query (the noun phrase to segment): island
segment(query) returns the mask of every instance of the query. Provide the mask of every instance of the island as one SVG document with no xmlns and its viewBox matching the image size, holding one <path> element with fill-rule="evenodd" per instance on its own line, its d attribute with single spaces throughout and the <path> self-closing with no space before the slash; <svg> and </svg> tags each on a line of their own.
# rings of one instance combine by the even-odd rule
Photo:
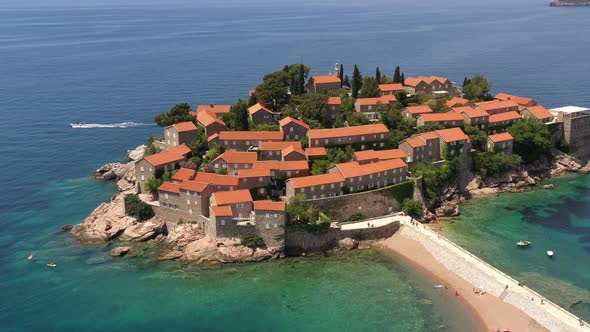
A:
<svg viewBox="0 0 590 332">
<path fill-rule="evenodd" d="M 590 6 L 590 1 L 586 0 L 556 0 L 550 2 L 550 6 Z"/>
</svg>

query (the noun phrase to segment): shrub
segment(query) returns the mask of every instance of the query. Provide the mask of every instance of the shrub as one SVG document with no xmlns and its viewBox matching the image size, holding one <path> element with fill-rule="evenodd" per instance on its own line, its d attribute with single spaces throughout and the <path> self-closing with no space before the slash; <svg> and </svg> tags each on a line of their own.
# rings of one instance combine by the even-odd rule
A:
<svg viewBox="0 0 590 332">
<path fill-rule="evenodd" d="M 366 217 L 361 213 L 356 213 L 352 215 L 351 215 L 348 220 L 351 221 L 358 221 L 363 219 Z"/>
<path fill-rule="evenodd" d="M 413 199 L 405 199 L 403 202 L 402 207 L 402 211 L 406 214 L 412 216 L 418 216 L 422 214 L 422 203 Z"/>
<path fill-rule="evenodd" d="M 478 153 L 474 158 L 474 167 L 477 172 L 484 176 L 496 176 L 504 174 L 508 172 L 514 172 L 518 170 L 522 162 L 522 158 L 520 156 L 512 154 L 484 152 L 482 153 Z"/>
<path fill-rule="evenodd" d="M 148 204 L 140 200 L 138 195 L 133 194 L 125 197 L 125 211 L 126 215 L 132 216 L 136 218 L 141 221 L 143 221 L 152 218 L 154 214 L 152 207 Z"/>
<path fill-rule="evenodd" d="M 395 199 L 401 204 L 402 203 L 407 199 L 413 197 L 414 188 L 414 184 L 413 181 L 407 181 L 391 186 L 391 187 L 388 191 L 389 195 Z"/>
<path fill-rule="evenodd" d="M 242 239 L 241 242 L 242 245 L 252 248 L 261 248 L 266 247 L 266 245 L 264 241 L 261 237 L 252 235 L 253 236 L 247 236 Z"/>
<path fill-rule="evenodd" d="M 549 130 L 546 125 L 535 119 L 529 118 L 525 118 L 512 125 L 508 130 L 514 139 L 514 153 L 515 153 L 521 156 L 525 164 L 530 164 L 544 157 L 548 157 L 550 154 L 551 143 Z"/>
<path fill-rule="evenodd" d="M 145 183 L 145 186 L 146 190 L 150 192 L 154 197 L 157 197 L 159 188 L 162 184 L 164 182 L 163 180 L 156 177 L 151 177 L 153 178 L 149 178 Z"/>
</svg>

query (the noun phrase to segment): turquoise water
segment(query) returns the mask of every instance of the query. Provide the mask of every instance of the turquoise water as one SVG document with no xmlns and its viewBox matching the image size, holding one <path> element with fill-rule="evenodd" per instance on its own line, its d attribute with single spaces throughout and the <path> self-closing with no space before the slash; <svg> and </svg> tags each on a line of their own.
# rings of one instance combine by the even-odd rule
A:
<svg viewBox="0 0 590 332">
<path fill-rule="evenodd" d="M 546 180 L 542 183 L 553 183 L 557 187 L 553 190 L 536 189 L 523 193 L 508 193 L 492 198 L 483 198 L 469 201 L 461 206 L 461 216 L 454 219 L 454 223 L 444 223 L 443 231 L 451 239 L 478 256 L 536 290 L 543 295 L 589 321 L 590 318 L 590 175 L 571 175 L 565 177 Z M 520 240 L 532 240 L 532 247 L 524 249 L 516 247 L 515 243 Z M 546 255 L 547 250 L 554 250 L 554 259 L 549 259 Z"/>
<path fill-rule="evenodd" d="M 427 331 L 466 315 L 451 303 L 436 305 L 437 293 L 430 294 L 429 282 L 414 282 L 421 277 L 395 261 L 371 253 L 199 271 L 172 264 L 154 264 L 144 259 L 116 260 L 104 256 L 109 248 L 79 247 L 68 235 L 57 232 L 63 224 L 78 223 L 101 202 L 107 201 L 115 189 L 112 185 L 93 181 L 88 174 L 106 162 L 120 160 L 127 150 L 144 142 L 149 133 L 159 134 L 160 129 L 152 125 L 123 128 L 70 129 L 68 123 L 75 121 L 100 124 L 131 122 L 150 124 L 154 115 L 181 101 L 194 104 L 227 103 L 246 97 L 264 73 L 281 68 L 286 63 L 306 62 L 318 74 L 329 72 L 335 62 L 342 62 L 348 74 L 356 62 L 364 73 L 371 73 L 377 65 L 390 76 L 395 65 L 401 65 L 406 76 L 437 74 L 461 83 L 463 77 L 483 73 L 494 83 L 494 92 L 505 91 L 534 97 L 548 107 L 576 104 L 590 106 L 588 90 L 590 20 L 586 20 L 589 8 L 555 9 L 540 0 L 472 2 L 467 0 L 439 1 L 273 1 L 269 0 L 197 1 L 112 0 L 75 2 L 70 0 L 5 0 L 0 2 L 0 184 L 0 305 L 0 330 L 75 330 L 83 328 L 126 330 L 142 327 L 214 330 L 229 329 L 244 330 L 355 329 Z M 58 267 L 50 271 L 44 265 L 49 259 L 57 261 Z M 37 254 L 33 263 L 24 258 L 30 250 Z M 587 273 L 582 264 L 574 268 L 581 275 Z M 549 274 L 570 282 L 559 273 Z"/>
</svg>

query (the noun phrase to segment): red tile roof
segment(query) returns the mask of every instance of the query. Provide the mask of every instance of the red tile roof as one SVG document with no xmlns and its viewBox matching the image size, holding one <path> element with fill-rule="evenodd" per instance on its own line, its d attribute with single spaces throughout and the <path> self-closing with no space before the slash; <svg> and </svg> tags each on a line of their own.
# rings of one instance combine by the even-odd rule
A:
<svg viewBox="0 0 590 332">
<path fill-rule="evenodd" d="M 441 137 L 434 131 L 429 131 L 431 132 L 425 132 L 418 135 L 422 136 L 425 140 L 439 139 Z"/>
<path fill-rule="evenodd" d="M 378 160 L 401 159 L 405 159 L 407 156 L 405 152 L 399 149 L 391 149 L 387 150 L 372 150 L 358 151 L 353 153 L 357 161 Z"/>
<path fill-rule="evenodd" d="M 253 164 L 257 159 L 257 152 L 243 152 L 230 149 L 221 154 L 215 158 L 212 162 L 213 163 L 219 160 L 223 160 L 227 163 L 232 164 Z"/>
<path fill-rule="evenodd" d="M 180 193 L 180 185 L 175 183 L 169 182 L 165 182 L 159 187 L 159 191 L 163 191 L 173 193 Z"/>
<path fill-rule="evenodd" d="M 178 132 L 183 132 L 197 130 L 197 128 L 193 122 L 191 121 L 185 121 L 187 122 L 182 122 L 171 125 L 175 128 L 175 130 Z"/>
<path fill-rule="evenodd" d="M 389 130 L 382 124 L 371 124 L 369 125 L 365 125 L 349 127 L 326 129 L 313 129 L 308 132 L 309 139 L 316 139 L 333 138 L 354 136 L 369 135 L 376 134 L 374 135 L 384 134 L 388 134 Z"/>
<path fill-rule="evenodd" d="M 323 147 L 313 147 L 315 148 L 310 147 L 305 150 L 306 154 L 308 157 L 325 156 L 327 155 L 327 152 L 325 148 Z"/>
<path fill-rule="evenodd" d="M 229 113 L 231 109 L 231 105 L 218 105 L 211 104 L 207 105 L 198 105 L 197 109 L 197 113 L 198 113 L 202 111 L 207 111 L 211 112 L 215 114 L 224 113 Z"/>
<path fill-rule="evenodd" d="M 443 77 L 433 76 L 425 77 L 427 76 L 419 76 L 415 78 L 410 77 L 406 78 L 405 77 L 404 84 L 406 86 L 417 86 L 420 82 L 424 81 L 425 83 L 429 85 L 433 83 L 435 81 L 437 81 L 442 84 L 449 80 L 448 79 Z"/>
<path fill-rule="evenodd" d="M 238 186 L 238 177 L 231 175 L 224 175 L 212 173 L 198 172 L 197 171 L 194 181 L 198 182 L 209 183 L 214 185 L 223 186 Z"/>
<path fill-rule="evenodd" d="M 463 98 L 455 97 L 454 97 L 446 102 L 445 101 L 445 105 L 450 108 L 456 105 L 464 105 L 468 103 L 470 101 L 468 100 Z"/>
<path fill-rule="evenodd" d="M 383 92 L 388 91 L 403 91 L 404 89 L 403 85 L 399 83 L 392 83 L 388 84 L 380 84 L 378 85 L 378 89 Z"/>
<path fill-rule="evenodd" d="M 340 173 L 332 173 L 330 174 L 325 174 L 308 176 L 292 178 L 288 180 L 292 185 L 295 189 L 308 187 L 315 186 L 340 183 L 344 182 L 344 179 Z"/>
<path fill-rule="evenodd" d="M 468 136 L 459 128 L 451 128 L 447 129 L 435 130 L 435 133 L 443 139 L 446 143 L 464 140 L 468 140 Z"/>
<path fill-rule="evenodd" d="M 189 180 L 193 178 L 196 172 L 195 170 L 186 168 L 181 168 L 172 176 L 172 180 L 179 181 L 181 181 L 180 182 Z"/>
<path fill-rule="evenodd" d="M 221 131 L 219 134 L 219 139 L 223 141 L 225 140 L 246 141 L 251 141 L 255 142 L 262 141 L 283 141 L 283 132 L 277 131 Z"/>
<path fill-rule="evenodd" d="M 217 123 L 226 126 L 225 122 L 224 122 L 218 118 L 215 114 L 208 111 L 200 111 L 202 112 L 198 112 L 196 117 L 198 122 L 205 127 L 206 127 L 214 123 Z"/>
<path fill-rule="evenodd" d="M 525 106 L 531 106 L 535 103 L 536 103 L 534 100 L 530 98 L 511 95 L 504 93 L 498 93 L 494 98 L 498 100 L 505 101 L 512 101 L 520 105 Z"/>
<path fill-rule="evenodd" d="M 286 206 L 285 202 L 277 202 L 269 200 L 261 200 L 257 201 L 254 201 L 254 210 L 278 211 L 285 211 L 286 207 Z"/>
<path fill-rule="evenodd" d="M 302 121 L 291 117 L 289 116 L 287 116 L 279 121 L 279 123 L 280 127 L 284 127 L 286 125 L 290 123 L 294 123 L 309 130 L 310 129 L 311 129 L 309 125 Z"/>
<path fill-rule="evenodd" d="M 280 151 L 290 146 L 295 146 L 301 148 L 301 143 L 296 141 L 289 141 L 285 142 L 262 142 L 260 146 L 260 151 Z"/>
<path fill-rule="evenodd" d="M 327 102 L 328 105 L 341 105 L 341 98 L 338 96 L 334 97 L 328 97 Z"/>
<path fill-rule="evenodd" d="M 154 166 L 158 166 L 178 161 L 184 160 L 184 156 L 192 151 L 185 143 L 180 145 L 155 154 L 144 157 L 144 159 Z"/>
<path fill-rule="evenodd" d="M 238 178 L 245 178 L 264 177 L 270 177 L 271 175 L 271 170 L 269 169 L 242 169 L 238 171 Z"/>
<path fill-rule="evenodd" d="M 358 98 L 356 101 L 358 104 L 363 106 L 368 105 L 373 105 L 382 104 L 384 105 L 389 104 L 396 101 L 397 99 L 392 95 L 384 95 L 386 96 L 367 98 Z"/>
<path fill-rule="evenodd" d="M 305 153 L 301 147 L 301 145 L 297 146 L 298 145 L 290 145 L 282 150 L 281 153 L 282 156 L 286 156 L 292 153 L 298 153 L 302 155 L 305 155 Z"/>
<path fill-rule="evenodd" d="M 312 76 L 311 80 L 312 80 L 314 84 L 318 84 L 335 83 L 341 83 L 341 81 L 339 77 L 335 75 L 319 75 L 317 76 Z"/>
<path fill-rule="evenodd" d="M 485 110 L 483 111 L 488 111 L 506 108 L 514 107 L 518 108 L 518 104 L 512 101 L 491 100 L 493 101 L 488 101 L 476 103 L 478 109 Z"/>
<path fill-rule="evenodd" d="M 290 171 L 309 170 L 309 166 L 307 161 L 285 161 L 269 160 L 267 161 L 256 161 L 253 165 L 253 169 L 266 169 L 282 171 L 287 172 L 285 171 Z"/>
<path fill-rule="evenodd" d="M 553 118 L 553 115 L 544 107 L 540 105 L 536 105 L 538 106 L 531 106 L 526 108 L 534 117 L 540 120 L 546 119 L 549 118 Z"/>
<path fill-rule="evenodd" d="M 208 139 L 208 143 L 209 142 L 218 138 L 219 138 L 219 134 L 217 133 L 214 134 L 208 137 L 207 141 Z"/>
<path fill-rule="evenodd" d="M 504 121 L 516 120 L 521 118 L 521 116 L 518 112 L 514 111 L 509 111 L 511 112 L 497 113 L 499 114 L 490 115 L 489 118 L 489 123 L 495 123 L 499 122 Z"/>
<path fill-rule="evenodd" d="M 215 205 L 225 205 L 239 203 L 248 202 L 252 202 L 253 200 L 250 193 L 246 188 L 242 190 L 230 191 L 222 191 L 214 192 L 211 197 L 215 200 Z"/>
<path fill-rule="evenodd" d="M 206 190 L 209 184 L 207 183 L 195 181 L 183 181 L 180 185 L 180 189 L 182 190 L 186 190 L 188 191 L 201 193 Z"/>
<path fill-rule="evenodd" d="M 421 147 L 426 146 L 426 141 L 422 137 L 418 135 L 419 136 L 413 136 L 405 139 L 400 142 L 401 143 L 406 142 L 413 148 Z"/>
<path fill-rule="evenodd" d="M 248 108 L 248 111 L 250 115 L 252 115 L 260 111 L 262 111 L 273 114 L 273 112 L 272 111 L 261 104 L 260 103 L 256 103 L 256 104 Z"/>
<path fill-rule="evenodd" d="M 505 141 L 509 141 L 513 140 L 513 136 L 509 133 L 507 132 L 503 132 L 505 133 L 501 133 L 490 135 L 488 137 L 492 142 L 496 143 Z"/>
<path fill-rule="evenodd" d="M 400 168 L 408 166 L 403 160 L 399 159 L 392 159 L 390 160 L 381 161 L 373 163 L 363 164 L 362 165 L 357 162 L 352 162 L 337 164 L 335 166 L 342 175 L 346 179 L 353 177 L 363 176 Z"/>
<path fill-rule="evenodd" d="M 471 107 L 467 106 L 463 106 L 465 107 L 459 107 L 453 108 L 453 111 L 460 114 L 464 113 L 465 114 L 470 118 L 484 117 L 488 117 L 489 115 L 486 111 L 479 109 L 475 109 Z"/>
<path fill-rule="evenodd" d="M 233 215 L 231 208 L 232 207 L 225 205 L 227 206 L 210 206 L 210 208 L 214 215 L 218 217 L 232 217 Z"/>
<path fill-rule="evenodd" d="M 425 123 L 430 122 L 456 121 L 464 121 L 463 117 L 459 114 L 454 112 L 448 112 L 444 113 L 427 113 L 419 115 L 419 118 L 422 118 Z"/>
<path fill-rule="evenodd" d="M 429 113 L 433 113 L 433 110 L 427 105 L 418 105 L 416 106 L 410 106 L 406 107 L 406 109 L 409 113 L 414 114 L 420 114 Z"/>
</svg>

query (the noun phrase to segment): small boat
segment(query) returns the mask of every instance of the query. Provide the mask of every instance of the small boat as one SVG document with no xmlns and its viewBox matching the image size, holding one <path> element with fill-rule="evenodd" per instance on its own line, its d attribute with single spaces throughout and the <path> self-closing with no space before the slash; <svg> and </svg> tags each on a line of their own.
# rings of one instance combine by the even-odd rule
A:
<svg viewBox="0 0 590 332">
<path fill-rule="evenodd" d="M 438 284 L 440 285 L 434 285 L 433 288 L 442 288 L 445 286 Z"/>
<path fill-rule="evenodd" d="M 28 257 L 27 255 L 28 260 L 32 260 L 33 258 L 33 254 L 31 253 L 29 253 Z"/>
<path fill-rule="evenodd" d="M 522 240 L 520 241 L 515 244 L 519 247 L 526 247 L 530 245 L 531 245 L 532 242 L 527 240 Z"/>
<path fill-rule="evenodd" d="M 70 126 L 73 128 L 82 128 L 83 125 L 82 124 L 78 122 L 73 122 L 75 123 L 71 123 Z"/>
<path fill-rule="evenodd" d="M 548 257 L 552 258 L 554 254 L 554 252 L 552 251 L 547 251 L 546 253 Z"/>
<path fill-rule="evenodd" d="M 48 262 L 47 265 L 49 267 L 55 267 L 58 265 L 56 263 L 52 262 Z"/>
</svg>

